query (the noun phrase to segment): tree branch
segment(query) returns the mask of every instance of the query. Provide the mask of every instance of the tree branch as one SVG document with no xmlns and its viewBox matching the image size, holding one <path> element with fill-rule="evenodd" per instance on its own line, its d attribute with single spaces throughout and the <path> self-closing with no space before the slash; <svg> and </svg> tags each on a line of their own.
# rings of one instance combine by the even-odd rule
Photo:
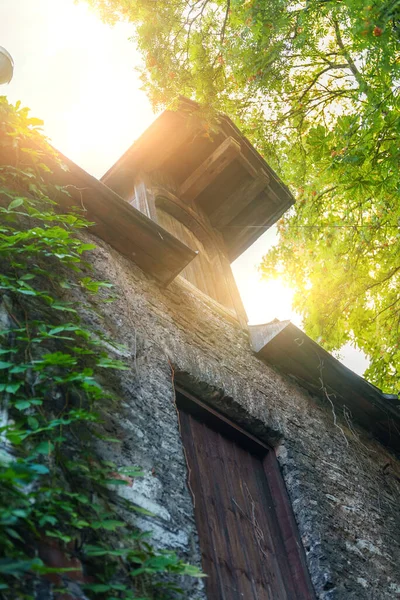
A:
<svg viewBox="0 0 400 600">
<path fill-rule="evenodd" d="M 335 18 L 333 21 L 337 43 L 343 54 L 343 55 L 347 62 L 349 67 L 355 78 L 360 87 L 365 88 L 367 87 L 364 81 L 360 72 L 356 66 L 352 58 L 346 48 L 343 42 L 341 35 L 338 21 Z"/>
<path fill-rule="evenodd" d="M 226 28 L 229 16 L 230 10 L 231 0 L 228 0 L 227 3 L 223 25 L 221 30 L 220 41 L 222 47 L 225 37 Z"/>
<path fill-rule="evenodd" d="M 390 279 L 400 270 L 400 266 L 398 266 L 393 269 L 382 279 L 366 287 L 366 291 L 371 289 L 386 282 Z"/>
<path fill-rule="evenodd" d="M 339 69 L 348 68 L 348 64 L 341 64 L 337 65 L 333 64 L 330 64 L 330 65 L 315 75 L 315 76 L 307 87 L 303 92 L 300 97 L 300 102 L 301 102 L 310 89 L 315 85 L 320 77 L 325 73 L 331 70 L 335 69 Z"/>
</svg>

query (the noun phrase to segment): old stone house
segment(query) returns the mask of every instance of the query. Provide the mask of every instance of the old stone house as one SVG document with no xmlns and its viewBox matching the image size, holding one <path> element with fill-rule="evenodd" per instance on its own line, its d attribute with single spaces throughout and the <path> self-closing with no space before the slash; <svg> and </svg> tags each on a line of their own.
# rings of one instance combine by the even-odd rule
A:
<svg viewBox="0 0 400 600">
<path fill-rule="evenodd" d="M 119 414 L 110 414 L 106 427 L 123 442 L 118 457 L 113 446 L 102 444 L 101 453 L 120 464 L 141 464 L 146 476 L 120 492 L 130 501 L 152 511 L 156 517 L 132 516 L 137 526 L 151 530 L 159 547 L 177 547 L 188 560 L 201 565 L 208 575 L 205 585 L 196 581 L 188 582 L 187 598 L 215 600 L 352 599 L 389 600 L 400 596 L 399 467 L 395 454 L 400 450 L 400 416 L 397 401 L 355 375 L 288 321 L 249 327 L 229 264 L 247 248 L 294 203 L 290 192 L 228 117 L 221 117 L 219 130 L 211 134 L 204 127 L 196 105 L 185 101 L 177 111 L 165 111 L 99 182 L 68 160 L 69 172 L 63 176 L 95 225 L 91 232 L 97 243 L 92 260 L 96 275 L 115 284 L 116 302 L 102 306 L 102 326 L 129 349 L 124 356 L 131 368 L 118 376 L 124 399 Z"/>
</svg>

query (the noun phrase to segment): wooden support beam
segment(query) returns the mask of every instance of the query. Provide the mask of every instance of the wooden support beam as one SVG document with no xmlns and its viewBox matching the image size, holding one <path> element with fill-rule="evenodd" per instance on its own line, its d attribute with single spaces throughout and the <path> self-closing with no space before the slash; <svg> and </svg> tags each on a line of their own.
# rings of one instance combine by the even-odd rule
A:
<svg viewBox="0 0 400 600">
<path fill-rule="evenodd" d="M 151 184 L 151 181 L 147 174 L 141 173 L 136 179 L 134 183 L 134 194 L 129 203 L 156 223 L 158 222 L 154 195 Z"/>
<path fill-rule="evenodd" d="M 233 220 L 240 212 L 249 205 L 252 201 L 269 183 L 269 176 L 265 171 L 261 171 L 256 178 L 251 181 L 245 181 L 236 191 L 223 201 L 209 217 L 212 225 L 216 227 L 223 227 Z"/>
<path fill-rule="evenodd" d="M 199 196 L 201 192 L 213 182 L 216 178 L 240 153 L 240 143 L 229 136 L 184 182 L 181 186 L 179 192 L 179 196 L 186 201 L 192 202 L 195 198 Z"/>
<path fill-rule="evenodd" d="M 243 153 L 240 153 L 239 158 L 239 160 L 242 165 L 251 176 L 251 177 L 256 178 L 258 174 L 258 171 L 244 155 Z"/>
</svg>

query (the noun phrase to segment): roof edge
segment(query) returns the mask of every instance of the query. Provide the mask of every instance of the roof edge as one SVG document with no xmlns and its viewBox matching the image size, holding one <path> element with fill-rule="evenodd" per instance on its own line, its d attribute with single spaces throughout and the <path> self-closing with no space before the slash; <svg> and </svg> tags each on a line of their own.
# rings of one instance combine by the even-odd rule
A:
<svg viewBox="0 0 400 600">
<path fill-rule="evenodd" d="M 266 324 L 249 326 L 251 346 L 256 355 L 265 360 L 287 375 L 295 379 L 299 384 L 313 395 L 328 399 L 334 405 L 342 410 L 348 410 L 354 420 L 372 434 L 381 442 L 395 451 L 400 453 L 400 401 L 396 395 L 384 393 L 378 388 L 343 364 L 291 322 L 276 320 Z"/>
</svg>

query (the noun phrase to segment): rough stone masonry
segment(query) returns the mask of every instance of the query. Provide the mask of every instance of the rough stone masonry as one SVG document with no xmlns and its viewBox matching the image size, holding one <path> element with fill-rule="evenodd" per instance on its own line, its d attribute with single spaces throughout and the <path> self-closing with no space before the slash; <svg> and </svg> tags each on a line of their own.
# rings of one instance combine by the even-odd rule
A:
<svg viewBox="0 0 400 600">
<path fill-rule="evenodd" d="M 119 372 L 111 383 L 121 403 L 107 414 L 105 429 L 120 440 L 120 445 L 101 443 L 100 453 L 120 466 L 138 464 L 145 470 L 145 477 L 135 481 L 134 486 L 119 488 L 124 497 L 154 513 L 156 518 L 139 517 L 133 510 L 129 517 L 136 526 L 152 531 L 154 543 L 165 548 L 177 548 L 186 559 L 199 565 L 200 557 L 192 501 L 187 482 L 188 474 L 180 436 L 177 411 L 174 401 L 174 383 L 181 385 L 262 440 L 274 446 L 293 507 L 317 598 L 321 600 L 391 600 L 400 596 L 399 465 L 394 456 L 364 431 L 348 423 L 338 414 L 335 419 L 329 402 L 311 397 L 289 378 L 282 376 L 251 353 L 247 334 L 223 308 L 179 277 L 167 288 L 163 288 L 104 242 L 95 238 L 97 248 L 92 254 L 94 277 L 114 283 L 115 302 L 97 305 L 98 325 L 112 338 L 127 348 L 121 352 L 130 369 Z M 205 598 L 202 584 L 192 579 L 187 585 L 187 598 L 199 600 Z"/>
</svg>

